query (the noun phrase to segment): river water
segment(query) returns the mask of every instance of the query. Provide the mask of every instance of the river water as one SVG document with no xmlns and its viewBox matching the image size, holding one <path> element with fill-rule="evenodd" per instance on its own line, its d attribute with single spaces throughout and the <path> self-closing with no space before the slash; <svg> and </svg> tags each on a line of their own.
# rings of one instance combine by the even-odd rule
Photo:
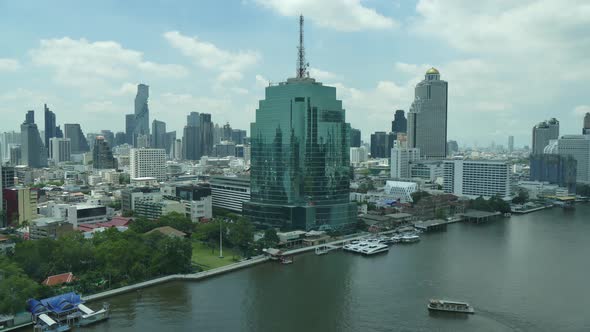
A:
<svg viewBox="0 0 590 332">
<path fill-rule="evenodd" d="M 126 294 L 109 299 L 112 311 L 111 320 L 83 330 L 88 331 L 367 331 L 590 331 L 590 205 L 579 205 L 572 212 L 556 208 L 494 221 L 484 224 L 452 224 L 446 232 L 423 234 L 420 243 L 405 245 L 394 245 L 388 253 L 372 257 L 364 257 L 344 252 L 333 252 L 323 256 L 308 254 L 295 257 L 294 265 L 268 263 L 199 282 L 175 282 L 143 290 L 140 294 Z M 476 315 L 429 313 L 426 309 L 427 300 L 434 297 L 468 301 L 475 307 Z"/>
</svg>

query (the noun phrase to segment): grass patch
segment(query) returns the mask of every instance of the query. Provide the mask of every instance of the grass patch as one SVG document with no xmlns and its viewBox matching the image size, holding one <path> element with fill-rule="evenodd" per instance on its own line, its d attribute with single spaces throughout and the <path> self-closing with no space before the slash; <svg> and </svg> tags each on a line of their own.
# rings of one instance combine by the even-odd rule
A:
<svg viewBox="0 0 590 332">
<path fill-rule="evenodd" d="M 223 258 L 219 258 L 219 246 L 215 247 L 213 250 L 205 244 L 198 241 L 193 241 L 192 246 L 192 262 L 197 265 L 204 270 L 208 270 L 219 267 L 234 263 L 242 257 L 237 252 L 230 248 L 223 247 Z"/>
</svg>

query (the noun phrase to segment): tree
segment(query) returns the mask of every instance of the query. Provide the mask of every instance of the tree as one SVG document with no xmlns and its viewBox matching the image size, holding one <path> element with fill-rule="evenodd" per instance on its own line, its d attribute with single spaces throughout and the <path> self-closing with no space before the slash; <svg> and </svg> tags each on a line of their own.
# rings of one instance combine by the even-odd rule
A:
<svg viewBox="0 0 590 332">
<path fill-rule="evenodd" d="M 0 256 L 0 313 L 4 313 L 13 314 L 24 310 L 26 300 L 36 295 L 39 288 L 38 284 L 27 276 L 22 269 L 5 257 Z"/>
<path fill-rule="evenodd" d="M 188 234 L 191 234 L 194 230 L 195 225 L 189 218 L 182 214 L 175 212 L 170 213 L 160 217 L 159 222 L 160 226 L 169 226 Z"/>
<path fill-rule="evenodd" d="M 237 220 L 239 221 L 230 224 L 229 227 L 228 237 L 231 245 L 236 246 L 241 252 L 244 256 L 248 256 L 248 254 L 251 248 L 253 241 L 254 228 L 250 222 L 243 220 Z"/>
<path fill-rule="evenodd" d="M 512 199 L 512 203 L 517 204 L 522 204 L 526 203 L 529 199 L 529 196 L 528 191 L 524 190 L 525 189 L 521 189 L 518 191 L 518 195 Z"/>
<path fill-rule="evenodd" d="M 413 203 L 414 204 L 418 203 L 422 198 L 431 196 L 432 195 L 425 191 L 417 191 L 411 194 L 411 195 Z"/>
<path fill-rule="evenodd" d="M 265 230 L 264 237 L 264 241 L 266 246 L 269 247 L 275 247 L 280 241 L 280 240 L 275 229 L 273 228 L 269 228 Z"/>
</svg>

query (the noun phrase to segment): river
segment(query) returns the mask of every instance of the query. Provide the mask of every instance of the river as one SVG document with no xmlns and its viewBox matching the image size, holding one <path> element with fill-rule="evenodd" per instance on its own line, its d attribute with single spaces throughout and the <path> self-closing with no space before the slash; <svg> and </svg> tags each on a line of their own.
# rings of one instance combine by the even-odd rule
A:
<svg viewBox="0 0 590 332">
<path fill-rule="evenodd" d="M 445 232 L 423 234 L 420 243 L 405 245 L 394 245 L 388 253 L 373 257 L 364 257 L 344 252 L 333 252 L 323 256 L 308 254 L 295 257 L 294 265 L 268 263 L 199 282 L 175 282 L 143 290 L 140 294 L 126 294 L 109 299 L 112 311 L 111 320 L 82 330 L 90 331 L 406 331 L 590 331 L 590 205 L 578 205 L 575 210 L 565 211 L 558 208 L 497 220 L 484 224 L 453 223 Z M 469 301 L 476 309 L 475 315 L 429 313 L 425 308 L 430 297 Z M 100 307 L 100 303 L 92 303 L 93 307 Z"/>
</svg>

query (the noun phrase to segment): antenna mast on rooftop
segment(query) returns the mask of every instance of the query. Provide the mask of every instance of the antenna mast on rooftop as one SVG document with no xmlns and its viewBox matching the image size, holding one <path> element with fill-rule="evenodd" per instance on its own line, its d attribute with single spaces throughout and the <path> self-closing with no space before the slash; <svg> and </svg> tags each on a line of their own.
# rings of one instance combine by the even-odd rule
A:
<svg viewBox="0 0 590 332">
<path fill-rule="evenodd" d="M 296 78 L 305 78 L 307 75 L 307 71 L 308 63 L 306 63 L 305 59 L 304 38 L 303 31 L 304 19 L 303 15 L 300 15 L 299 24 L 300 28 L 299 39 L 298 54 L 297 69 L 297 73 Z"/>
</svg>

